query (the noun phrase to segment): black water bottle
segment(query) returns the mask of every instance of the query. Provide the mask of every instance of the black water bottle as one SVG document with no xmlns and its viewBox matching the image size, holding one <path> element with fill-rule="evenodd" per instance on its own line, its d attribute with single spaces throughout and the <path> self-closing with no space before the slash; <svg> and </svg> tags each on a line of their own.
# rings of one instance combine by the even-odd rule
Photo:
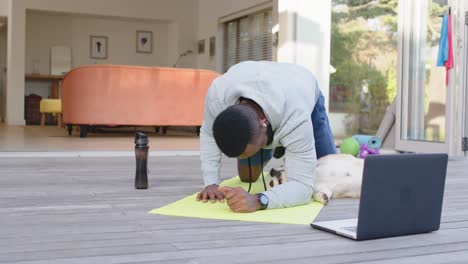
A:
<svg viewBox="0 0 468 264">
<path fill-rule="evenodd" d="M 148 153 L 149 145 L 148 147 L 149 140 L 147 136 L 141 132 L 137 132 L 135 136 L 135 149 L 136 165 L 135 188 L 138 189 L 148 189 L 148 172 L 147 165 Z"/>
</svg>

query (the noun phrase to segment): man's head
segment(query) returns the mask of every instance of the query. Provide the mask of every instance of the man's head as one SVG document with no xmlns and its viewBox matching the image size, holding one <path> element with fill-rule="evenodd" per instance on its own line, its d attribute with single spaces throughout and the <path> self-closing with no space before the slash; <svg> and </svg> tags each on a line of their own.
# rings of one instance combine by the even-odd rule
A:
<svg viewBox="0 0 468 264">
<path fill-rule="evenodd" d="M 264 146 L 268 140 L 267 133 L 267 122 L 265 118 L 262 119 L 259 115 L 254 106 L 246 104 L 238 104 L 229 107 L 219 114 L 216 118 L 213 125 L 213 133 L 216 143 L 223 153 L 229 157 L 233 157 L 246 158 L 252 156 Z"/>
</svg>

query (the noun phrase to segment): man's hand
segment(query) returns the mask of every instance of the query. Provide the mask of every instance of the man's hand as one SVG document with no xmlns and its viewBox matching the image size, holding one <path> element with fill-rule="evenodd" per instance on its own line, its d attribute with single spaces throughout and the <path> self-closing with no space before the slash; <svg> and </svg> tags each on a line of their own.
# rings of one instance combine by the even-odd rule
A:
<svg viewBox="0 0 468 264">
<path fill-rule="evenodd" d="M 212 185 L 209 185 L 204 188 L 197 196 L 197 201 L 201 201 L 202 200 L 205 204 L 207 201 L 207 199 L 210 199 L 211 203 L 215 203 L 217 199 L 221 202 L 224 202 L 224 193 L 218 190 L 219 186 L 215 184 Z"/>
<path fill-rule="evenodd" d="M 259 203 L 256 195 L 250 194 L 240 187 L 233 188 L 231 187 L 220 187 L 219 189 L 224 195 L 231 210 L 235 212 L 239 212 L 244 213 L 258 211 L 261 207 Z"/>
</svg>

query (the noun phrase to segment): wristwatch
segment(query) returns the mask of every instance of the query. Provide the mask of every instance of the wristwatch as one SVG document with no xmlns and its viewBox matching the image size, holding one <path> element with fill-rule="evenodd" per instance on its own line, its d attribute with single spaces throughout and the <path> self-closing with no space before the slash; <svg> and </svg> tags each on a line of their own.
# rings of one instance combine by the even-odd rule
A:
<svg viewBox="0 0 468 264">
<path fill-rule="evenodd" d="M 269 200 L 267 196 L 262 193 L 258 193 L 260 194 L 257 194 L 257 199 L 261 207 L 260 210 L 263 210 L 267 208 L 268 206 Z"/>
</svg>

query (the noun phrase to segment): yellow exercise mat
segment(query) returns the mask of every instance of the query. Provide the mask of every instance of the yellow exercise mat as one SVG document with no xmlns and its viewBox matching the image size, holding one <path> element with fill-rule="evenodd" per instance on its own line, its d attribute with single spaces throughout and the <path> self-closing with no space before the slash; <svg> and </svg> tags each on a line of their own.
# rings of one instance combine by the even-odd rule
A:
<svg viewBox="0 0 468 264">
<path fill-rule="evenodd" d="M 233 220 L 257 222 L 279 223 L 308 225 L 316 218 L 324 204 L 317 202 L 312 202 L 306 205 L 280 209 L 274 209 L 257 211 L 252 213 L 236 213 L 230 210 L 226 202 L 223 203 L 217 202 L 213 204 L 209 201 L 205 203 L 196 201 L 197 193 L 165 206 L 151 211 L 150 214 L 154 214 L 212 219 Z M 239 177 L 234 177 L 221 183 L 222 186 L 236 187 L 240 186 L 247 190 L 249 184 L 240 181 Z M 260 176 L 257 182 L 253 183 L 251 193 L 258 193 L 264 191 L 263 183 Z M 270 179 L 269 175 L 265 175 L 266 184 L 268 185 Z"/>
</svg>

